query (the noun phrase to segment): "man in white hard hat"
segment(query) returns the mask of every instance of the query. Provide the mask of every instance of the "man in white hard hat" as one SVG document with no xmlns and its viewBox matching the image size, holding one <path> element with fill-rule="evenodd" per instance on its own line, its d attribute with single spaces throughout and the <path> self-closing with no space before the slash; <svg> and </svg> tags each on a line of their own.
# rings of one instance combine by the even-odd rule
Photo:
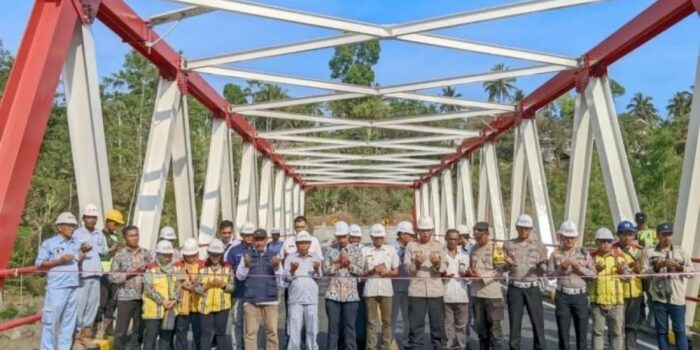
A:
<svg viewBox="0 0 700 350">
<path fill-rule="evenodd" d="M 289 281 L 287 307 L 287 318 L 289 338 L 288 349 L 302 349 L 302 338 L 305 339 L 306 345 L 305 349 L 318 350 L 317 338 L 318 330 L 318 281 L 315 279 L 321 276 L 321 259 L 315 255 L 311 255 L 309 251 L 312 240 L 312 236 L 306 231 L 297 232 L 296 240 L 297 250 L 286 258 L 284 262 L 286 280 Z"/>
<path fill-rule="evenodd" d="M 349 239 L 350 243 L 355 245 L 359 247 L 361 247 L 362 236 L 363 234 L 362 230 L 360 226 L 356 224 L 353 224 L 349 225 Z"/>
<path fill-rule="evenodd" d="M 365 348 L 367 333 L 366 335 L 367 325 L 367 306 L 363 297 L 366 280 L 360 279 L 357 284 L 358 292 L 361 298 L 358 307 L 355 326 L 356 328 L 356 342 L 358 350 L 364 350 Z M 360 252 L 363 254 L 367 247 L 361 243 L 363 233 L 361 227 L 356 224 L 349 224 L 349 243 L 360 248 Z M 340 339 L 340 347 L 342 347 L 344 343 L 344 338 L 341 334 Z"/>
<path fill-rule="evenodd" d="M 103 233 L 96 226 L 100 212 L 96 205 L 92 204 L 87 204 L 82 212 L 82 216 L 83 226 L 77 229 L 74 234 L 75 239 L 82 244 L 90 248 L 87 252 L 81 268 L 82 271 L 81 276 L 80 285 L 77 291 L 78 304 L 76 332 L 76 342 L 85 347 L 91 346 L 94 340 L 93 333 L 93 326 L 96 319 L 99 303 L 99 298 L 94 297 L 100 295 L 100 281 L 103 273 L 101 261 L 101 257 L 109 257 L 107 246 Z"/>
<path fill-rule="evenodd" d="M 422 349 L 423 345 L 425 329 L 425 319 L 427 313 L 430 324 L 430 335 L 432 348 L 437 349 L 443 348 L 445 344 L 444 321 L 444 287 L 441 278 L 447 267 L 447 261 L 444 250 L 441 244 L 433 239 L 435 232 L 435 226 L 431 217 L 421 217 L 418 222 L 418 240 L 407 245 L 404 261 L 412 277 L 409 286 L 409 323 L 410 329 L 405 349 Z"/>
<path fill-rule="evenodd" d="M 613 350 L 622 350 L 623 346 L 624 312 L 624 296 L 622 279 L 629 280 L 630 271 L 626 263 L 625 256 L 621 251 L 612 249 L 615 238 L 612 232 L 604 227 L 597 230 L 595 235 L 597 251 L 590 253 L 598 276 L 590 282 L 589 296 L 591 302 L 592 324 L 593 328 L 592 335 L 593 350 L 604 350 L 606 337 L 605 332 L 606 326 L 609 333 L 610 345 Z"/>
<path fill-rule="evenodd" d="M 471 229 L 465 225 L 461 224 L 457 225 L 456 229 L 459 233 L 461 240 L 460 248 L 465 255 L 470 255 L 471 251 L 475 244 L 474 240 L 470 238 L 471 233 Z"/>
<path fill-rule="evenodd" d="M 283 251 L 285 257 L 295 252 L 296 252 L 296 245 L 295 240 L 296 234 L 302 231 L 305 231 L 311 235 L 311 244 L 309 252 L 315 255 L 321 259 L 323 258 L 323 254 L 321 246 L 317 238 L 311 234 L 309 228 L 307 219 L 303 216 L 299 216 L 294 219 L 294 234 L 286 238 L 284 242 Z"/>
<path fill-rule="evenodd" d="M 244 310 L 245 284 L 242 280 L 234 279 L 235 286 L 232 297 L 232 314 L 234 327 L 234 331 L 232 335 L 233 349 L 243 349 L 243 344 L 244 332 L 243 328 L 244 322 Z M 233 271 L 236 271 L 238 267 L 242 262 L 245 255 L 251 253 L 253 249 L 253 234 L 257 228 L 253 223 L 247 222 L 241 226 L 239 231 L 242 243 L 230 249 L 225 260 L 231 266 Z"/>
<path fill-rule="evenodd" d="M 393 296 L 392 313 L 393 335 L 399 348 L 403 349 L 404 341 L 408 333 L 408 289 L 410 281 L 409 279 L 410 275 L 407 265 L 403 263 L 407 244 L 415 240 L 415 234 L 413 224 L 408 221 L 402 221 L 397 224 L 396 231 L 396 241 L 392 244 L 399 258 L 399 275 L 397 279 L 392 279 Z"/>
<path fill-rule="evenodd" d="M 394 294 L 391 279 L 399 275 L 399 258 L 394 248 L 384 243 L 386 231 L 384 226 L 377 223 L 371 227 L 369 234 L 372 240 L 372 246 L 366 248 L 363 252 L 363 275 L 368 278 L 365 285 L 363 296 L 366 304 L 367 326 L 366 332 L 368 349 L 377 349 L 377 334 L 381 329 L 382 337 L 379 349 L 388 349 L 394 345 L 392 330 L 392 298 Z"/>
<path fill-rule="evenodd" d="M 45 298 L 42 317 L 41 350 L 70 350 L 76 323 L 77 309 L 77 300 L 76 291 L 79 285 L 79 266 L 85 257 L 85 250 L 73 235 L 78 223 L 74 216 L 69 211 L 60 214 L 55 222 L 57 234 L 43 242 L 40 247 L 35 263 L 36 266 L 48 270 Z"/>
<path fill-rule="evenodd" d="M 349 243 L 349 225 L 343 221 L 339 221 L 335 224 L 334 231 L 336 242 L 326 250 L 322 266 L 324 275 L 332 277 L 325 295 L 325 305 L 328 318 L 328 336 L 327 347 L 331 350 L 337 350 L 341 331 L 344 335 L 345 349 L 356 349 L 356 326 L 355 322 L 360 298 L 357 289 L 357 278 L 362 275 L 362 256 L 359 248 Z M 341 329 L 341 321 L 344 325 Z"/>
<path fill-rule="evenodd" d="M 548 262 L 548 273 L 549 277 L 556 279 L 555 312 L 558 331 L 558 341 L 560 349 L 567 350 L 571 349 L 570 338 L 570 329 L 573 321 L 574 331 L 576 338 L 576 350 L 582 350 L 587 349 L 587 335 L 589 315 L 589 303 L 587 293 L 587 280 L 595 276 L 591 258 L 589 252 L 583 247 L 577 247 L 576 245 L 579 234 L 576 224 L 571 221 L 564 221 L 557 232 L 561 240 L 561 246 L 550 254 Z"/>
<path fill-rule="evenodd" d="M 534 337 L 534 350 L 546 350 L 546 344 L 544 328 L 544 316 L 542 292 L 540 288 L 541 279 L 547 273 L 547 250 L 543 244 L 531 236 L 534 225 L 532 217 L 526 214 L 522 214 L 517 218 L 516 225 L 517 237 L 504 244 L 505 271 L 509 272 L 509 280 L 507 292 L 507 298 L 510 333 L 509 341 L 511 350 L 521 348 L 520 338 L 524 309 L 527 309 Z"/>
<path fill-rule="evenodd" d="M 187 238 L 183 243 L 180 250 L 183 257 L 182 261 L 179 263 L 185 275 L 183 278 L 182 289 L 178 304 L 178 313 L 175 322 L 175 327 L 174 350 L 188 350 L 188 334 L 191 328 L 193 338 L 193 342 L 196 348 L 201 342 L 202 326 L 201 328 L 202 316 L 199 311 L 199 305 L 202 297 L 197 293 L 196 286 L 200 279 L 199 275 L 204 266 L 204 262 L 199 259 L 199 245 L 196 239 L 192 238 Z M 222 244 L 218 239 L 215 240 Z"/>
<path fill-rule="evenodd" d="M 277 254 L 280 254 L 284 246 L 284 242 L 280 240 L 280 229 L 278 228 L 272 228 L 270 231 L 271 240 L 268 243 L 268 249 Z"/>
<path fill-rule="evenodd" d="M 174 228 L 166 225 L 167 226 L 162 227 L 159 233 L 159 240 L 166 240 L 170 242 L 172 246 L 176 248 L 176 243 L 178 238 L 176 232 Z M 172 258 L 173 263 L 177 262 L 182 260 L 182 256 L 180 251 L 178 249 L 174 248 L 174 252 Z M 153 255 L 155 261 L 156 254 L 154 250 Z"/>
</svg>

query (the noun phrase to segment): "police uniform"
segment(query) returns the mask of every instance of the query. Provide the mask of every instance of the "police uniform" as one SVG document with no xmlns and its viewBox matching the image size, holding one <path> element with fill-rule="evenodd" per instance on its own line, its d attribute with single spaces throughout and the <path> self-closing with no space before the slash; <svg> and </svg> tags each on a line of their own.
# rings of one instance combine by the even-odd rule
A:
<svg viewBox="0 0 700 350">
<path fill-rule="evenodd" d="M 43 262 L 58 259 L 67 254 L 73 254 L 74 260 L 69 263 L 56 266 L 49 269 L 41 321 L 43 325 L 41 337 L 41 350 L 70 350 L 77 319 L 77 289 L 79 285 L 79 266 L 75 258 L 79 256 L 80 246 L 78 240 L 73 237 L 66 239 L 60 234 L 48 239 L 41 244 L 35 264 L 39 268 Z"/>
<path fill-rule="evenodd" d="M 478 275 L 479 279 L 472 280 L 471 289 L 471 299 L 474 304 L 474 319 L 479 340 L 480 349 L 484 350 L 489 349 L 499 349 L 501 345 L 503 334 L 501 323 L 504 318 L 504 306 L 500 280 L 502 273 L 494 262 L 494 254 L 495 250 L 499 249 L 494 242 L 489 242 L 482 246 L 476 244 L 473 248 L 470 257 L 470 266 Z"/>
<path fill-rule="evenodd" d="M 507 293 L 508 310 L 510 329 L 510 349 L 517 349 L 521 348 L 520 338 L 524 306 L 527 309 L 534 336 L 534 349 L 545 349 L 544 322 L 541 285 L 541 278 L 546 274 L 546 264 L 536 265 L 541 261 L 547 261 L 547 251 L 543 244 L 531 238 L 523 241 L 517 238 L 505 243 L 504 251 L 513 261 L 514 265 L 507 265 L 506 268 L 509 273 L 509 283 Z"/>
<path fill-rule="evenodd" d="M 576 338 L 576 350 L 583 350 L 587 348 L 587 335 L 589 315 L 589 304 L 585 279 L 595 276 L 590 255 L 584 247 L 575 247 L 570 250 L 559 248 L 551 253 L 548 262 L 548 273 L 551 278 L 556 278 L 555 313 L 558 332 L 559 350 L 570 350 L 570 328 L 573 321 Z M 570 266 L 563 268 L 562 263 L 566 261 L 578 262 L 579 268 L 575 270 Z"/>
</svg>

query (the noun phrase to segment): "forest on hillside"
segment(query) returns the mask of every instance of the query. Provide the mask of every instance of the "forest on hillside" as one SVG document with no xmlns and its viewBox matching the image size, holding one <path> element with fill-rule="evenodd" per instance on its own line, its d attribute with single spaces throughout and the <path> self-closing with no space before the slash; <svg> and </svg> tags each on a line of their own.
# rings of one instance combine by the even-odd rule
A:
<svg viewBox="0 0 700 350">
<path fill-rule="evenodd" d="M 641 207 L 648 213 L 652 224 L 674 218 L 692 95 L 692 87 L 678 86 L 678 91 L 670 101 L 654 101 L 642 92 L 635 92 L 629 101 L 616 101 L 626 107 L 618 115 Z M 156 92 L 157 70 L 138 53 L 128 52 L 121 69 L 105 77 L 101 83 L 102 100 L 114 205 L 129 217 L 133 212 Z M 53 220 L 62 210 L 79 211 L 73 174 L 64 98 L 59 87 L 24 211 L 20 230 L 11 262 L 12 266 L 24 266 L 33 263 L 39 241 L 53 234 Z M 412 215 L 413 193 L 409 190 L 349 189 L 314 189 L 306 194 L 306 212 L 316 225 L 340 217 L 367 224 L 383 220 L 395 221 Z M 568 155 L 575 104 L 573 92 L 563 96 L 538 112 L 537 125 L 545 162 L 545 172 L 556 226 L 563 220 L 568 172 Z M 379 119 L 459 111 L 462 107 L 376 97 L 287 108 L 289 112 L 354 119 Z M 328 64 L 330 78 L 345 83 L 369 86 L 377 85 L 373 68 L 381 58 L 381 47 L 378 40 L 336 48 Z M 208 110 L 190 97 L 189 114 L 197 203 L 201 203 L 211 127 Z M 289 98 L 288 91 L 279 85 L 247 80 L 245 85 L 227 84 L 221 92 L 231 104 L 247 104 Z M 598 161 L 594 156 L 588 203 L 586 230 L 590 234 L 596 227 L 613 225 Z M 502 135 L 497 144 L 502 190 L 507 213 L 509 205 L 513 132 Z M 516 103 L 525 96 L 515 79 L 486 82 L 482 85 L 490 102 Z M 404 131 L 364 129 L 354 129 L 320 133 L 313 136 L 367 141 L 410 134 Z M 307 122 L 249 117 L 249 121 L 259 130 L 316 126 Z M 434 126 L 480 130 L 489 117 L 436 122 Z M 0 42 L 0 94 L 4 88 L 14 57 Z M 163 224 L 176 225 L 173 190 L 169 185 L 164 205 Z M 615 100 L 625 94 L 624 82 L 613 81 L 612 89 Z M 355 154 L 380 154 L 387 151 L 361 148 L 346 151 Z M 440 95 L 460 97 L 456 87 L 444 87 Z M 454 141 L 432 144 L 448 147 L 455 146 Z M 504 64 L 493 66 L 493 71 L 509 69 Z M 278 146 L 304 146 L 303 143 L 289 142 Z M 240 138 L 235 149 L 237 160 L 240 152 Z M 41 288 L 31 288 L 31 280 L 28 289 L 38 294 Z"/>
</svg>

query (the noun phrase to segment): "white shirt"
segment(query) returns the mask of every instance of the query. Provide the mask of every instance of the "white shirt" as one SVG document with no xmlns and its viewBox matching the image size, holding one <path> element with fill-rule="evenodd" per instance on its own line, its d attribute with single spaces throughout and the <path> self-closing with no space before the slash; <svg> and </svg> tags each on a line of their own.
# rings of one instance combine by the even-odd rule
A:
<svg viewBox="0 0 700 350">
<path fill-rule="evenodd" d="M 444 298 L 444 303 L 468 303 L 469 301 L 467 290 L 467 286 L 464 280 L 459 279 L 459 273 L 465 271 L 469 266 L 469 255 L 464 254 L 462 250 L 458 248 L 455 257 L 452 256 L 446 248 L 445 253 L 448 265 L 447 264 L 446 275 L 454 275 L 454 278 L 450 279 L 444 279 L 443 281 L 445 289 Z"/>
<path fill-rule="evenodd" d="M 362 248 L 363 266 L 363 270 L 368 271 L 379 265 L 384 265 L 389 270 L 399 269 L 399 257 L 394 248 L 385 244 L 378 248 L 373 246 Z M 378 278 L 379 274 L 374 274 L 367 278 L 364 290 L 364 297 L 387 296 L 393 296 L 392 280 L 388 278 Z"/>
<path fill-rule="evenodd" d="M 282 251 L 285 255 L 289 256 L 297 251 L 296 244 L 296 236 L 291 236 L 286 239 L 283 246 Z M 309 250 L 309 255 L 314 255 L 320 259 L 324 258 L 320 243 L 316 237 L 311 236 L 311 244 Z"/>
</svg>

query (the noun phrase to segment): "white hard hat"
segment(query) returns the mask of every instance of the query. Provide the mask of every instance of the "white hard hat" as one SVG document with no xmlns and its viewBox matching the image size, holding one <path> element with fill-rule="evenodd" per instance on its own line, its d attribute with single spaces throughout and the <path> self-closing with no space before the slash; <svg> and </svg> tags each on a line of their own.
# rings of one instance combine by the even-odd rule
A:
<svg viewBox="0 0 700 350">
<path fill-rule="evenodd" d="M 421 217 L 418 222 L 417 228 L 420 230 L 431 230 L 435 228 L 435 226 L 432 218 L 430 217 Z"/>
<path fill-rule="evenodd" d="M 577 225 L 572 221 L 568 220 L 564 222 L 563 222 L 560 227 L 558 233 L 564 237 L 576 237 L 580 234 L 578 232 Z"/>
<path fill-rule="evenodd" d="M 344 221 L 339 221 L 335 224 L 334 229 L 334 235 L 337 236 L 344 236 L 349 234 L 349 228 L 348 224 Z"/>
<path fill-rule="evenodd" d="M 461 224 L 456 226 L 456 230 L 458 231 L 460 235 L 470 235 L 471 233 L 471 231 L 467 225 L 466 225 Z"/>
<path fill-rule="evenodd" d="M 83 208 L 82 213 L 81 213 L 83 217 L 98 217 L 99 215 L 99 210 L 97 206 L 93 204 L 88 204 Z"/>
<path fill-rule="evenodd" d="M 402 221 L 398 223 L 396 228 L 397 234 L 400 232 L 411 234 L 415 234 L 412 223 L 408 221 Z"/>
<path fill-rule="evenodd" d="M 60 213 L 55 222 L 55 225 L 64 224 L 66 224 L 74 226 L 78 226 L 78 223 L 75 217 L 72 213 L 68 212 L 67 212 Z"/>
<path fill-rule="evenodd" d="M 531 228 L 534 228 L 533 220 L 531 216 L 527 214 L 523 214 L 518 217 L 515 227 Z"/>
<path fill-rule="evenodd" d="M 176 240 L 177 238 L 176 233 L 173 227 L 169 226 L 164 226 L 160 231 L 159 237 L 160 239 L 169 240 Z"/>
<path fill-rule="evenodd" d="M 614 236 L 611 230 L 605 227 L 598 229 L 595 234 L 595 239 L 598 240 L 614 240 Z"/>
<path fill-rule="evenodd" d="M 256 228 L 256 227 L 253 223 L 249 222 L 247 222 L 242 225 L 240 230 L 240 234 L 252 234 L 255 232 Z"/>
<path fill-rule="evenodd" d="M 172 254 L 174 253 L 174 249 L 171 242 L 167 240 L 162 240 L 157 243 L 156 248 L 156 253 L 161 254 Z"/>
<path fill-rule="evenodd" d="M 216 238 L 215 238 L 210 241 L 210 242 L 207 249 L 207 252 L 211 254 L 223 254 L 225 250 L 225 247 L 222 241 Z"/>
<path fill-rule="evenodd" d="M 270 234 L 273 235 L 279 235 L 280 233 L 280 229 L 278 228 L 273 228 L 270 230 Z"/>
<path fill-rule="evenodd" d="M 194 255 L 198 254 L 199 250 L 199 246 L 197 242 L 194 238 L 187 238 L 184 242 L 181 247 L 181 251 L 182 255 Z"/>
<path fill-rule="evenodd" d="M 312 238 L 310 234 L 306 231 L 300 231 L 296 236 L 295 238 L 295 242 L 312 242 Z"/>
<path fill-rule="evenodd" d="M 362 237 L 362 230 L 360 226 L 356 224 L 351 224 L 349 227 L 349 232 L 350 236 L 355 237 Z"/>
<path fill-rule="evenodd" d="M 385 227 L 381 224 L 374 224 L 371 228 L 369 235 L 372 237 L 384 237 L 386 236 L 386 232 Z"/>
</svg>

